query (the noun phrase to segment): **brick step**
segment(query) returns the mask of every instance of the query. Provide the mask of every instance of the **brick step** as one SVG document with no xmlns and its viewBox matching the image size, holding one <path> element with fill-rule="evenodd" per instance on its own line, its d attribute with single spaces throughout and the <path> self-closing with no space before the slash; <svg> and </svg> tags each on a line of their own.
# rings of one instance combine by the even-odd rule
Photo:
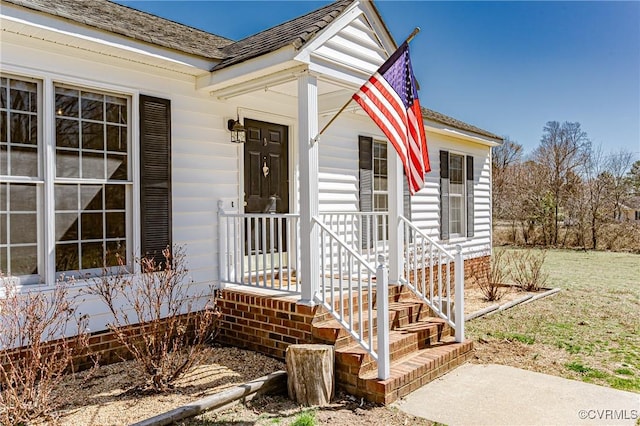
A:
<svg viewBox="0 0 640 426">
<path fill-rule="evenodd" d="M 438 342 L 439 338 L 443 337 L 443 332 L 445 325 L 441 319 L 429 318 L 406 326 L 406 329 L 390 331 L 389 338 L 389 343 L 390 359 L 392 362 L 420 349 Z M 336 348 L 335 354 L 336 370 L 356 376 L 377 369 L 377 363 L 369 353 L 356 342 L 340 348 Z M 377 336 L 373 337 L 373 348 L 377 347 Z"/>
<path fill-rule="evenodd" d="M 378 380 L 377 371 L 373 370 L 362 373 L 357 376 L 344 374 L 343 372 L 338 372 L 338 385 L 351 394 L 364 397 L 370 401 L 384 404 L 388 404 L 405 396 L 429 382 L 462 364 L 471 358 L 473 354 L 473 344 L 471 340 L 467 340 L 461 343 L 455 343 L 453 337 L 446 337 L 441 341 L 437 342 L 426 348 L 418 350 L 404 357 L 391 361 L 390 376 L 387 380 Z"/>
<path fill-rule="evenodd" d="M 420 302 L 415 301 L 389 302 L 389 326 L 391 330 L 401 327 L 406 327 L 418 321 L 428 318 L 431 314 L 430 309 Z M 312 335 L 316 341 L 329 344 L 333 344 L 337 348 L 341 348 L 353 344 L 355 340 L 341 325 L 332 315 L 328 320 L 313 322 Z M 369 334 L 369 310 L 362 311 L 362 329 L 360 329 L 360 317 L 359 313 L 354 313 L 353 329 L 366 338 Z M 373 330 L 374 336 L 377 332 L 377 315 L 378 311 L 374 309 L 372 313 Z M 344 321 L 349 323 L 349 317 L 345 317 Z"/>
</svg>

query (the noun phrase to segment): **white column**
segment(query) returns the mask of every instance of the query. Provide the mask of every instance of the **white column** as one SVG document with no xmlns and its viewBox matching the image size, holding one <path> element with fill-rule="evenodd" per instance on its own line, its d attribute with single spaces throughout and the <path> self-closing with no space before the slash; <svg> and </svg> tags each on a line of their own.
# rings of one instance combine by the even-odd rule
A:
<svg viewBox="0 0 640 426">
<path fill-rule="evenodd" d="M 389 193 L 388 197 L 389 209 L 388 207 L 389 217 L 389 284 L 398 284 L 401 276 L 403 263 L 404 237 L 404 229 L 399 220 L 398 217 L 403 214 L 403 168 L 402 163 L 397 153 L 389 143 L 388 146 L 388 189 Z"/>
<path fill-rule="evenodd" d="M 313 298 L 319 288 L 320 264 L 319 230 L 311 220 L 319 214 L 319 196 L 318 175 L 319 165 L 318 142 L 313 142 L 318 132 L 318 104 L 317 77 L 307 74 L 298 77 L 298 122 L 300 215 L 300 260 L 299 264 L 302 296 L 300 303 L 311 305 L 315 304 Z"/>
</svg>

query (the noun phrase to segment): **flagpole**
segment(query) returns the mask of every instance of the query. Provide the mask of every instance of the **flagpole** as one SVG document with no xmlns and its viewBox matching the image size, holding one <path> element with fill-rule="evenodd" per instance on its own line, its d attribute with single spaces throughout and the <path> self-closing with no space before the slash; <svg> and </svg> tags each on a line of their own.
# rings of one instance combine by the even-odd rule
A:
<svg viewBox="0 0 640 426">
<path fill-rule="evenodd" d="M 349 99 L 338 111 L 330 120 L 320 131 L 316 137 L 314 138 L 314 142 L 317 142 L 319 138 L 326 130 L 337 118 L 347 107 L 353 99 L 351 96 Z M 416 27 L 412 32 L 405 40 L 402 44 L 411 42 L 420 31 L 420 27 Z"/>
</svg>

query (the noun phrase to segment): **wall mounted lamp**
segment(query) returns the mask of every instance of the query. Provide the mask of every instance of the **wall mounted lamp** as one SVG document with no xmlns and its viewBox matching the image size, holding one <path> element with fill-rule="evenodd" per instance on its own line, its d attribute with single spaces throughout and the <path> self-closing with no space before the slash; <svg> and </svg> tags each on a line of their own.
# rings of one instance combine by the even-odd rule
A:
<svg viewBox="0 0 640 426">
<path fill-rule="evenodd" d="M 239 118 L 235 120 L 230 118 L 227 123 L 228 130 L 231 132 L 231 142 L 240 144 L 246 142 L 246 130 L 244 126 L 240 123 Z"/>
</svg>

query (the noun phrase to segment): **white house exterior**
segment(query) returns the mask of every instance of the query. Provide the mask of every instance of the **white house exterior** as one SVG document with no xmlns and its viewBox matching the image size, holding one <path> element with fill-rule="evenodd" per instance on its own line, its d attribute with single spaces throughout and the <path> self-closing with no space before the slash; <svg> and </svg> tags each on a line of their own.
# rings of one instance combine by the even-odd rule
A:
<svg viewBox="0 0 640 426">
<path fill-rule="evenodd" d="M 501 143 L 501 137 L 426 109 L 425 122 L 431 168 L 424 188 L 410 199 L 410 210 L 403 206 L 402 173 L 393 150 L 385 150 L 385 136 L 354 102 L 315 143 L 318 131 L 396 47 L 373 3 L 361 0 L 339 1 L 298 19 L 308 26 L 283 25 L 237 42 L 174 23 L 106 1 L 79 2 L 68 0 L 2 0 L 1 28 L 0 235 L 0 269 L 22 290 L 49 291 L 59 276 L 95 271 L 104 262 L 113 264 L 115 251 L 128 263 L 144 254 L 144 246 L 161 248 L 168 243 L 185 246 L 191 278 L 203 288 L 220 284 L 226 239 L 221 240 L 218 211 L 243 213 L 252 179 L 268 179 L 263 167 L 269 167 L 272 186 L 279 184 L 275 213 L 299 215 L 299 281 L 313 281 L 320 271 L 320 244 L 308 244 L 320 234 L 313 220 L 327 212 L 389 211 L 392 219 L 403 212 L 418 228 L 449 250 L 461 244 L 465 260 L 487 257 L 491 247 L 491 147 Z M 248 152 L 249 144 L 231 144 L 227 121 L 238 118 L 248 129 L 247 136 L 275 150 Z M 91 331 L 104 330 L 110 317 L 98 301 L 85 298 L 79 310 L 89 315 Z M 361 142 L 372 144 L 371 171 L 376 182 L 387 182 L 388 190 L 371 187 L 363 194 Z M 389 251 L 392 282 L 403 260 Z M 301 288 L 301 299 L 312 302 L 317 286 Z M 446 180 L 450 192 L 443 217 L 442 179 Z M 153 157 L 161 143 L 167 143 L 168 155 Z M 263 211 L 264 192 L 255 202 L 253 212 Z M 448 159 L 448 176 L 441 175 L 441 159 Z M 145 175 L 150 171 L 166 174 L 164 179 Z M 164 205 L 167 217 L 155 223 Z M 75 290 L 88 284 L 80 277 Z M 398 234 L 390 225 L 389 240 Z"/>
</svg>

